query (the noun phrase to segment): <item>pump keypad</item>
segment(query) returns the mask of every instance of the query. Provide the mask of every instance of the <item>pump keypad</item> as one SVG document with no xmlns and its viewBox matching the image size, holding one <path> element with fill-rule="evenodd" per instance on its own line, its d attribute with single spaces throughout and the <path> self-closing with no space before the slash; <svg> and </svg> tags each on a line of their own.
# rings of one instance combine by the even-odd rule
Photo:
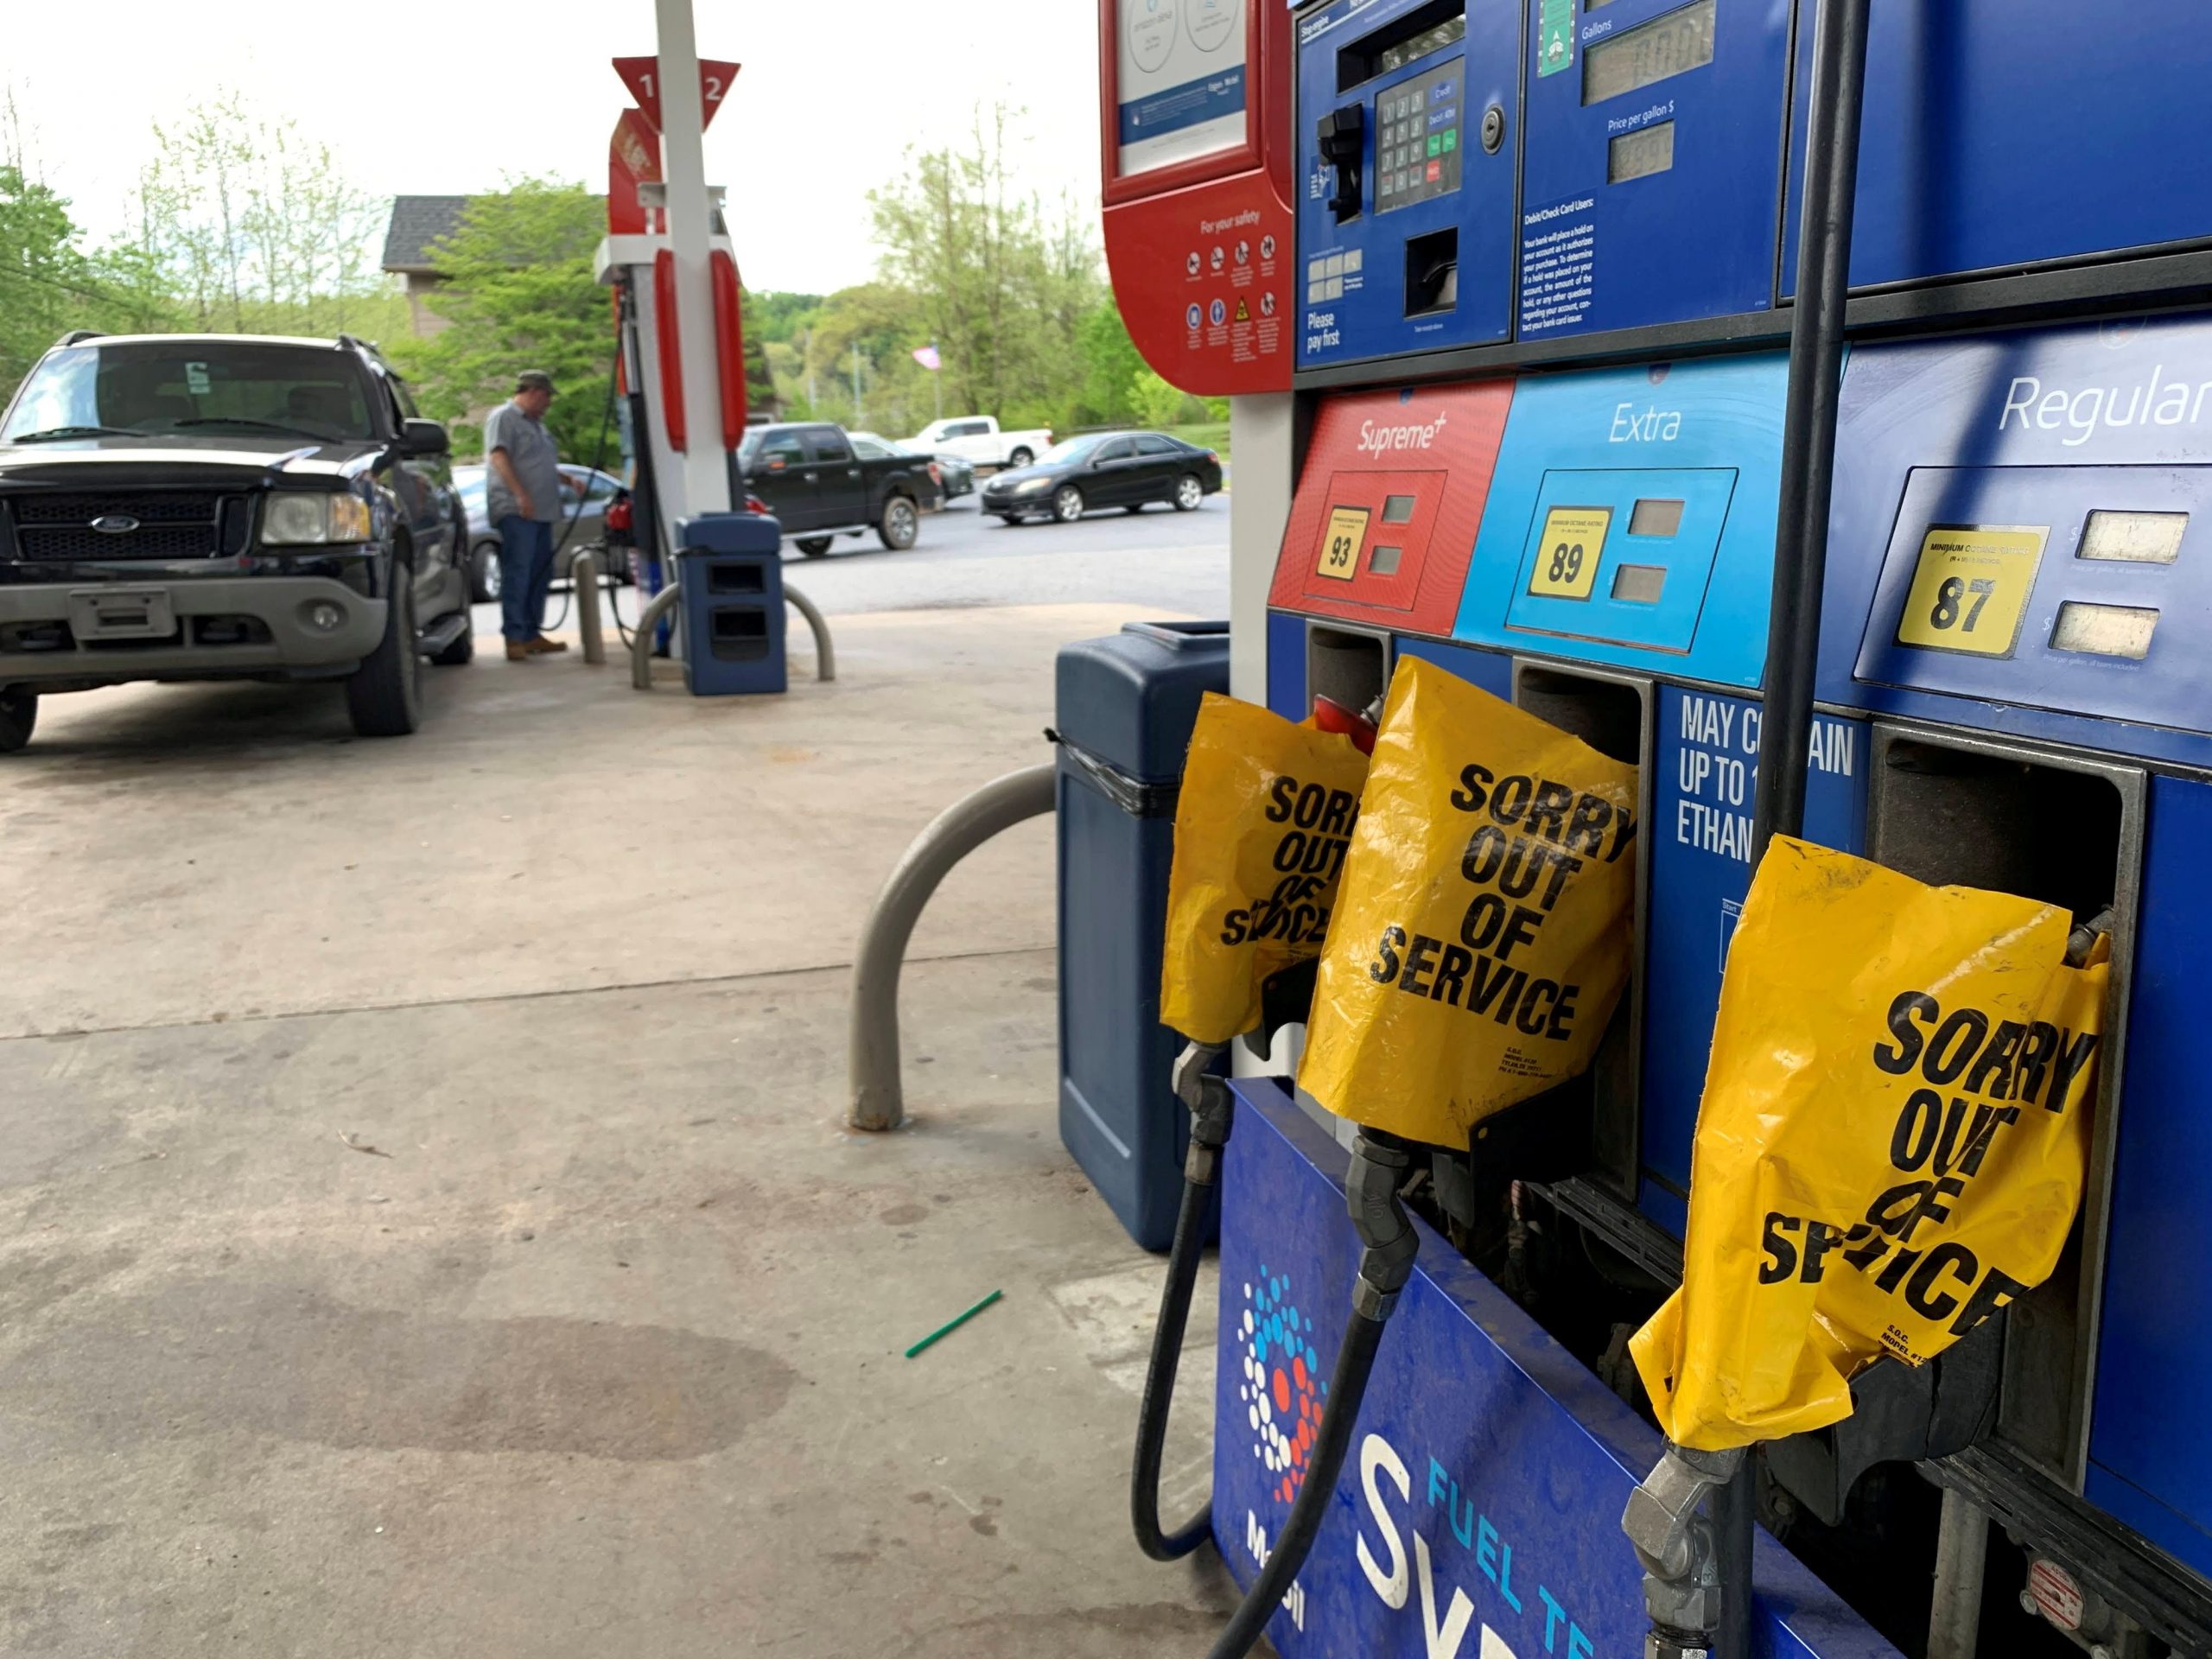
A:
<svg viewBox="0 0 2212 1659">
<path fill-rule="evenodd" d="M 1459 144 L 1464 111 L 1464 60 L 1458 59 L 1376 95 L 1376 110 L 1374 195 L 1377 213 L 1388 212 L 1458 190 L 1461 177 Z"/>
</svg>

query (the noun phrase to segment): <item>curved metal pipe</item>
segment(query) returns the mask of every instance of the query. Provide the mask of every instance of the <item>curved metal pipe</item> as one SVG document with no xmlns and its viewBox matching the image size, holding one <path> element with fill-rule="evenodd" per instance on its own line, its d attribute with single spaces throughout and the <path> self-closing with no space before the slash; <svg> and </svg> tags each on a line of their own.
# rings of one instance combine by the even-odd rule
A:
<svg viewBox="0 0 2212 1659">
<path fill-rule="evenodd" d="M 653 642 L 658 623 L 678 601 L 680 589 L 673 582 L 653 597 L 642 611 L 634 630 L 631 647 L 632 688 L 642 690 L 651 690 Z"/>
<path fill-rule="evenodd" d="M 582 660 L 588 665 L 603 665 L 607 658 L 600 610 L 600 575 L 597 550 L 588 547 L 575 553 L 569 561 L 569 572 L 581 636 Z"/>
<path fill-rule="evenodd" d="M 836 678 L 835 652 L 826 619 L 817 607 L 801 592 L 786 582 L 783 589 L 786 601 L 804 616 L 812 632 L 817 654 L 817 680 L 830 683 Z"/>
<path fill-rule="evenodd" d="M 914 839 L 887 880 L 864 924 L 852 974 L 849 1035 L 850 1103 L 848 1121 L 855 1128 L 877 1132 L 897 1128 L 904 1120 L 897 1000 L 899 976 L 912 930 L 944 876 L 965 855 L 1008 827 L 1055 810 L 1057 763 L 1046 762 L 995 779 L 944 810 Z"/>
</svg>

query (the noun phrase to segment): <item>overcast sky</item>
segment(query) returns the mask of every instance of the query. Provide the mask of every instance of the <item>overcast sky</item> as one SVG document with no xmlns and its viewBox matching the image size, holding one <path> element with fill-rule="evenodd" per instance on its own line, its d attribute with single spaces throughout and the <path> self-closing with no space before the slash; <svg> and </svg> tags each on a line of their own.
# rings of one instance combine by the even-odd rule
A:
<svg viewBox="0 0 2212 1659">
<path fill-rule="evenodd" d="M 377 194 L 472 193 L 522 174 L 550 175 L 605 189 L 607 136 L 626 97 L 607 60 L 656 49 L 652 0 L 386 0 L 385 4 L 286 6 L 255 0 L 0 0 L 0 88 L 11 86 L 35 164 L 98 238 L 120 226 L 125 200 L 150 143 L 149 124 L 228 85 L 331 146 L 355 181 Z M 733 98 L 705 138 L 708 179 L 728 187 L 739 257 L 748 287 L 828 292 L 872 275 L 865 192 L 893 176 L 905 146 L 957 139 L 976 103 L 1001 99 L 1027 109 L 1015 156 L 1026 184 L 1050 195 L 1066 187 L 1094 207 L 1098 182 L 1096 9 L 1080 0 L 965 0 L 958 6 L 918 6 L 889 0 L 707 0 L 697 7 L 700 52 L 743 64 Z"/>
</svg>

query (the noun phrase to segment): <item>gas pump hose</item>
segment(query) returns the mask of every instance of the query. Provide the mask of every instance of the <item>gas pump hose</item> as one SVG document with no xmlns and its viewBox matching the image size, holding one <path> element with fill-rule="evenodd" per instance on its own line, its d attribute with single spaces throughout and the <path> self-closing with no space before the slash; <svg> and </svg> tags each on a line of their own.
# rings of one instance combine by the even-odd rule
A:
<svg viewBox="0 0 2212 1659">
<path fill-rule="evenodd" d="M 1346 1181 L 1348 1208 L 1364 1246 L 1347 1323 L 1331 1378 L 1327 1401 L 1301 1484 L 1280 1537 L 1230 1623 L 1210 1651 L 1209 1659 L 1244 1659 L 1259 1639 L 1305 1563 L 1332 1498 L 1379 1349 L 1383 1328 L 1414 1265 L 1419 1243 L 1400 1197 L 1412 1166 L 1409 1144 L 1365 1128 L 1357 1135 Z"/>
<path fill-rule="evenodd" d="M 1139 1546 L 1148 1558 L 1166 1563 L 1186 1556 L 1210 1535 L 1211 1500 L 1173 1534 L 1164 1533 L 1160 1523 L 1158 1489 L 1163 1445 L 1193 1289 L 1203 1249 L 1208 1207 L 1218 1182 L 1222 1154 L 1232 1129 L 1234 1104 L 1226 1079 L 1209 1071 L 1220 1047 L 1195 1042 L 1186 1045 L 1174 1063 L 1173 1090 L 1192 1113 L 1183 1185 L 1142 1396 L 1131 1489 L 1131 1520 Z"/>
<path fill-rule="evenodd" d="M 1191 1040 L 1176 1057 L 1171 1076 L 1172 1090 L 1192 1114 L 1184 1182 L 1141 1406 L 1131 1492 L 1131 1521 L 1138 1543 L 1147 1557 L 1164 1563 L 1185 1557 L 1210 1536 L 1211 1501 L 1173 1535 L 1163 1532 L 1159 1519 L 1158 1485 L 1165 1436 L 1197 1273 L 1203 1252 L 1208 1209 L 1220 1179 L 1223 1157 L 1233 1128 L 1234 1102 L 1226 1078 L 1212 1072 L 1224 1046 Z M 1310 960 L 1270 976 L 1262 987 L 1262 1021 L 1243 1040 L 1264 1058 L 1282 1027 L 1305 1022 L 1312 1002 L 1316 963 Z"/>
</svg>

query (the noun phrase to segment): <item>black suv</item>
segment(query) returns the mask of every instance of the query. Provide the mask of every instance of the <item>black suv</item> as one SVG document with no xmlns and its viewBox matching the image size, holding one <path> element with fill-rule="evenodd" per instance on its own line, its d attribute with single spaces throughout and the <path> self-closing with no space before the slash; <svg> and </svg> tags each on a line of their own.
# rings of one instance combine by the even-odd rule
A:
<svg viewBox="0 0 2212 1659">
<path fill-rule="evenodd" d="M 830 552 L 836 531 L 862 533 L 873 527 L 885 548 L 896 551 L 912 548 L 918 538 L 921 513 L 943 506 L 943 489 L 929 457 L 898 451 L 859 454 L 843 428 L 830 423 L 774 423 L 747 428 L 734 463 L 744 489 L 762 500 L 804 556 L 819 558 Z"/>
<path fill-rule="evenodd" d="M 420 658 L 455 665 L 472 657 L 464 513 L 451 485 L 447 429 L 418 416 L 408 388 L 372 346 L 343 335 L 334 340 L 224 335 L 101 336 L 78 331 L 44 354 L 0 416 L 0 753 L 20 749 L 30 738 L 40 695 L 134 682 L 245 678 L 343 682 L 355 731 L 371 736 L 407 734 L 420 721 Z"/>
</svg>

